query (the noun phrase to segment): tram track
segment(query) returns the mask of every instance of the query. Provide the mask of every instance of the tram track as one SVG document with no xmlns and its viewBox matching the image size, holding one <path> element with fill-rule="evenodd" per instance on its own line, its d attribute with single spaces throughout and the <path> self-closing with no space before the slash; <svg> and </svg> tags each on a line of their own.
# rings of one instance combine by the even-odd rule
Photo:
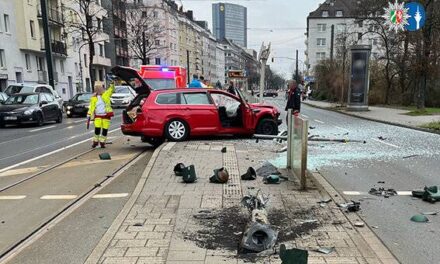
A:
<svg viewBox="0 0 440 264">
<path fill-rule="evenodd" d="M 62 208 L 52 215 L 48 217 L 45 221 L 26 235 L 10 246 L 4 251 L 0 253 L 0 264 L 5 263 L 11 259 L 28 246 L 42 236 L 63 219 L 91 198 L 134 164 L 147 155 L 150 150 L 146 149 L 138 153 L 108 175 L 103 175 L 103 178 L 90 187 L 84 192 L 71 201 Z M 25 178 L 1 188 L 0 193 L 17 186 L 27 181 L 50 172 L 76 159 L 94 151 L 94 149 L 90 149 L 73 156 L 63 161 L 49 167 L 39 172 L 33 174 Z"/>
</svg>

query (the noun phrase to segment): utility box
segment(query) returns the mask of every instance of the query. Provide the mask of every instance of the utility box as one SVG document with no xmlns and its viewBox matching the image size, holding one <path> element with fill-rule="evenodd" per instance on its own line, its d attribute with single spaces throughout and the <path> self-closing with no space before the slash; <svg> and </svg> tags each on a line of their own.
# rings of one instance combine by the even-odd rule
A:
<svg viewBox="0 0 440 264">
<path fill-rule="evenodd" d="M 351 73 L 349 83 L 348 100 L 347 111 L 368 111 L 368 103 L 369 85 L 370 73 L 369 69 L 371 49 L 371 45 L 356 45 L 350 47 L 351 57 Z"/>
</svg>

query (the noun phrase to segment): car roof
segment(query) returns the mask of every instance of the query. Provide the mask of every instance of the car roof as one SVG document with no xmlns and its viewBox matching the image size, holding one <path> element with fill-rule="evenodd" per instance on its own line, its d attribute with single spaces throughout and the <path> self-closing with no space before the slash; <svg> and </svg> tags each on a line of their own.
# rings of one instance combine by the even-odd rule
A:
<svg viewBox="0 0 440 264">
<path fill-rule="evenodd" d="M 21 96 L 26 95 L 24 96 L 31 95 L 37 95 L 41 93 L 17 93 L 15 94 L 10 95 L 13 96 Z"/>
</svg>

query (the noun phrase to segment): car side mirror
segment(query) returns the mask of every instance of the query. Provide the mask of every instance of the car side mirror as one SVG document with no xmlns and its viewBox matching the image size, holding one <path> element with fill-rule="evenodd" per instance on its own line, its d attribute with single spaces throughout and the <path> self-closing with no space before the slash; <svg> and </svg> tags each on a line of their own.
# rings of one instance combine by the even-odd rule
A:
<svg viewBox="0 0 440 264">
<path fill-rule="evenodd" d="M 46 101 L 42 101 L 40 104 L 40 106 L 48 104 L 48 102 Z"/>
</svg>

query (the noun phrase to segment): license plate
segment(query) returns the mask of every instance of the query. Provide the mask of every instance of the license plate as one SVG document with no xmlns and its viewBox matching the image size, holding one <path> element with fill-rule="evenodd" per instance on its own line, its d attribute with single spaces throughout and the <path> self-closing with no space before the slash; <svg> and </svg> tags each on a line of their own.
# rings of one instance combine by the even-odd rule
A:
<svg viewBox="0 0 440 264">
<path fill-rule="evenodd" d="M 4 120 L 17 120 L 17 117 L 15 116 L 8 116 L 4 117 Z"/>
</svg>

